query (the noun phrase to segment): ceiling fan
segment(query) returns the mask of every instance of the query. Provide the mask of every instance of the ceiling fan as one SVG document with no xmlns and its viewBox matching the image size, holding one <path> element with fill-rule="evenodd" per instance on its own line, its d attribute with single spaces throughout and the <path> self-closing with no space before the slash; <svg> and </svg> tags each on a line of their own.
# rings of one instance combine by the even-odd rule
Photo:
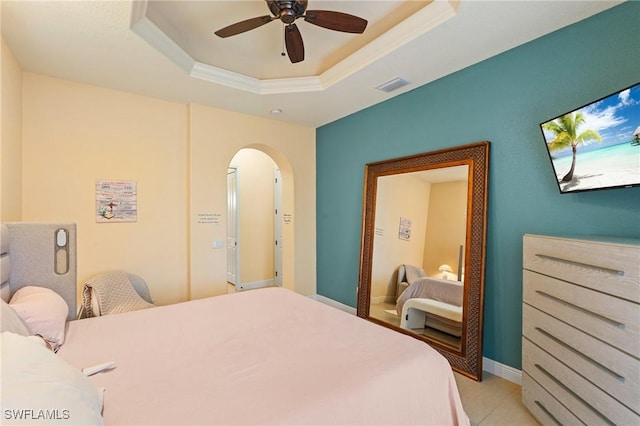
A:
<svg viewBox="0 0 640 426">
<path fill-rule="evenodd" d="M 218 36 L 224 38 L 236 35 L 257 28 L 274 20 L 278 19 L 285 25 L 284 36 L 287 53 L 291 62 L 296 63 L 304 60 L 304 46 L 301 34 L 294 21 L 301 17 L 307 22 L 331 30 L 359 34 L 363 33 L 367 25 L 367 20 L 356 16 L 340 12 L 323 10 L 307 10 L 307 0 L 265 0 L 272 15 L 268 15 L 252 18 L 238 22 L 223 28 L 214 33 Z"/>
</svg>

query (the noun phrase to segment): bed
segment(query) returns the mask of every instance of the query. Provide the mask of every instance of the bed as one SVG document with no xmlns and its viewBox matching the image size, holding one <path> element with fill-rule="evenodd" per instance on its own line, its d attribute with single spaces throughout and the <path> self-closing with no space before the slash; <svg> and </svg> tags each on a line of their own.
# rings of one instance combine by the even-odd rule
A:
<svg viewBox="0 0 640 426">
<path fill-rule="evenodd" d="M 464 286 L 462 282 L 458 281 L 421 276 L 420 272 L 411 274 L 416 268 L 409 265 L 403 265 L 398 272 L 398 281 L 404 282 L 404 289 L 397 298 L 396 309 L 401 321 L 401 327 L 408 329 L 418 329 L 427 326 L 457 337 L 462 335 L 462 308 L 464 293 Z"/>
<path fill-rule="evenodd" d="M 439 424 L 470 424 L 461 403 L 452 371 L 447 361 L 436 351 L 422 342 L 282 288 L 267 288 L 124 313 L 66 322 L 64 340 L 56 354 L 47 350 L 46 358 L 71 367 L 70 375 L 79 374 L 82 390 L 90 383 L 89 399 L 96 408 L 95 396 L 97 391 L 102 416 L 95 422 L 109 425 L 272 424 Z M 31 389 L 20 380 L 17 391 L 11 387 L 19 372 L 2 370 L 3 410 L 16 403 L 20 389 L 29 391 L 32 402 L 37 400 L 38 382 Z M 115 360 L 116 367 L 87 378 L 78 373 L 81 368 Z M 12 361 L 9 351 L 18 335 L 3 332 L 2 357 Z M 25 285 L 13 281 L 10 274 L 8 281 L 10 289 L 3 292 L 3 299 Z M 68 406 L 48 409 L 67 409 L 67 421 L 58 424 L 74 424 L 74 411 L 69 412 Z M 21 262 L 11 254 L 11 265 Z M 61 293 L 70 294 L 66 288 Z"/>
</svg>

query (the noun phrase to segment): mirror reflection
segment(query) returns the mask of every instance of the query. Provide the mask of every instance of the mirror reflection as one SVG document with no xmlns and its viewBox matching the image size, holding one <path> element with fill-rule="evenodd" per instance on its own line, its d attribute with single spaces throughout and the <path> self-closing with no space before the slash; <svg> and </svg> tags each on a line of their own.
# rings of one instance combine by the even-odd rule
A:
<svg viewBox="0 0 640 426">
<path fill-rule="evenodd" d="M 410 156 L 368 163 L 365 167 L 363 218 L 357 312 L 358 316 L 421 340 L 431 345 L 449 361 L 453 369 L 473 379 L 482 380 L 482 341 L 488 163 L 489 143 L 485 141 Z"/>
<path fill-rule="evenodd" d="M 466 233 L 467 201 L 469 165 L 451 167 L 378 177 L 377 183 L 371 281 L 370 317 L 439 342 L 457 350 L 461 350 L 462 320 L 463 312 L 464 252 Z"/>
</svg>

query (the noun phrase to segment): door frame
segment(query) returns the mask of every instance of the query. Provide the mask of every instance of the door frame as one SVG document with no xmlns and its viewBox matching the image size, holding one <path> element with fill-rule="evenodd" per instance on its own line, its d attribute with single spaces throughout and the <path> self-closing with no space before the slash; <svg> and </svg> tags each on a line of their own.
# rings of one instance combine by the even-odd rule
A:
<svg viewBox="0 0 640 426">
<path fill-rule="evenodd" d="M 282 178 L 280 170 L 277 166 L 274 170 L 274 235 L 275 239 L 274 258 L 275 263 L 274 268 L 275 275 L 274 280 L 274 284 L 279 287 L 283 287 L 283 261 L 284 239 L 283 232 L 282 193 L 283 191 Z"/>
<path fill-rule="evenodd" d="M 235 286 L 240 282 L 240 257 L 239 236 L 240 232 L 239 225 L 238 184 L 238 177 L 239 171 L 238 167 L 230 165 L 227 171 L 227 236 L 226 240 L 227 260 L 227 282 Z"/>
</svg>

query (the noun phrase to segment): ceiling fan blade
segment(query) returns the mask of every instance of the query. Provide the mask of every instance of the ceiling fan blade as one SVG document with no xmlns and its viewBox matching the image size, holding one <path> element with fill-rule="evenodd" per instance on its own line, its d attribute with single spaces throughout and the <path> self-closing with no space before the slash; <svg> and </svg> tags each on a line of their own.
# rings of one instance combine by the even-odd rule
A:
<svg viewBox="0 0 640 426">
<path fill-rule="evenodd" d="M 295 24 L 290 24 L 285 27 L 285 39 L 286 49 L 291 63 L 295 63 L 300 62 L 304 60 L 304 46 L 301 34 L 299 30 Z"/>
<path fill-rule="evenodd" d="M 223 28 L 215 32 L 216 35 L 223 38 L 236 35 L 257 28 L 270 22 L 276 18 L 269 15 L 253 18 L 238 22 Z"/>
<path fill-rule="evenodd" d="M 325 28 L 332 30 L 351 33 L 363 33 L 366 28 L 368 22 L 364 19 L 356 16 L 340 12 L 320 10 L 310 10 L 312 11 L 307 11 L 304 17 L 306 22 Z"/>
</svg>

